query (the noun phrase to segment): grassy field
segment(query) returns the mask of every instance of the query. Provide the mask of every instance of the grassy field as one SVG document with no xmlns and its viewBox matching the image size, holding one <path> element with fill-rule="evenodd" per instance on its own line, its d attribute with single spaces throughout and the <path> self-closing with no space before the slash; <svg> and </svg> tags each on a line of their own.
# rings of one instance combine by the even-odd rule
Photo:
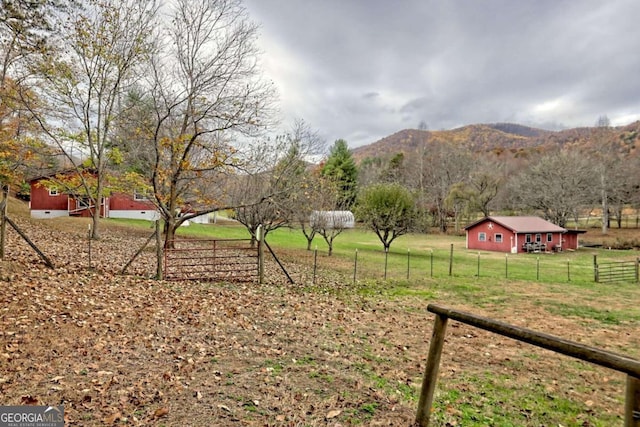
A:
<svg viewBox="0 0 640 427">
<path fill-rule="evenodd" d="M 215 371 L 230 376 L 210 394 L 219 425 L 237 425 L 219 422 L 230 412 L 245 425 L 290 425 L 281 420 L 301 420 L 299 425 L 405 425 L 415 412 L 433 318 L 425 310 L 428 303 L 438 303 L 640 359 L 640 306 L 640 286 L 636 283 L 601 284 L 593 281 L 593 260 L 635 259 L 636 252 L 586 248 L 561 254 L 528 254 L 508 255 L 464 250 L 464 237 L 434 234 L 401 236 L 386 255 L 373 232 L 349 229 L 335 239 L 334 256 L 328 257 L 326 244 L 317 238 L 308 252 L 301 231 L 284 229 L 269 233 L 267 240 L 285 266 L 295 272 L 296 285 L 285 285 L 275 269 L 269 286 L 244 288 L 232 285 L 188 284 L 150 285 L 154 293 L 161 290 L 183 315 L 176 320 L 166 317 L 160 302 L 152 315 L 180 331 L 179 320 L 198 312 L 200 316 L 222 315 L 202 323 L 232 326 L 229 319 L 238 319 L 237 331 L 222 329 L 216 339 L 239 339 L 206 358 Z M 620 374 L 453 322 L 448 330 L 433 414 L 433 426 L 620 426 L 626 378 Z M 194 238 L 249 238 L 245 228 L 223 221 L 215 225 L 192 224 L 179 230 L 179 236 Z M 162 371 L 156 384 L 173 404 L 169 425 L 180 425 L 180 416 L 193 417 L 187 402 L 162 385 Z M 143 236 L 153 232 L 148 222 L 105 220 L 105 228 L 130 229 Z M 209 391 L 212 374 L 203 367 L 188 381 Z M 273 382 L 281 382 L 255 403 L 255 393 Z M 67 219 L 50 223 L 57 228 L 78 223 Z M 206 333 L 206 329 L 184 329 L 183 334 Z M 134 292 L 129 298 L 145 300 L 147 294 Z M 183 308 L 194 302 L 203 305 L 192 310 Z M 136 355 L 145 361 L 158 353 Z M 138 333 L 146 340 L 154 329 Z M 227 347 L 239 353 L 226 355 Z M 189 339 L 209 340 L 209 335 Z M 259 349 L 244 357 L 255 345 Z M 317 266 L 317 284 L 312 274 Z"/>
<path fill-rule="evenodd" d="M 327 256 L 328 246 L 319 235 L 313 240 L 311 251 L 306 251 L 307 242 L 300 230 L 283 228 L 270 232 L 266 240 L 276 253 L 286 259 L 289 255 L 312 270 L 315 267 L 331 267 L 356 280 L 420 280 L 428 278 L 454 278 L 527 280 L 536 282 L 586 284 L 594 282 L 594 258 L 600 263 L 614 261 L 636 261 L 638 254 L 636 250 L 614 250 L 591 248 L 583 248 L 578 251 L 559 253 L 507 254 L 483 251 L 470 251 L 465 249 L 465 241 L 463 236 L 435 234 L 407 234 L 394 241 L 388 253 L 384 252 L 378 238 L 370 231 L 359 229 L 346 230 L 335 239 L 332 257 Z M 217 224 L 193 224 L 179 229 L 178 236 L 210 239 L 249 238 L 249 234 L 243 226 L 227 221 Z M 126 220 L 110 220 L 122 223 L 148 227 L 148 223 Z M 615 230 L 607 237 L 613 241 L 622 239 Z M 640 230 L 626 230 L 625 240 L 634 232 L 640 235 Z M 602 241 L 602 234 L 594 232 L 592 238 Z"/>
</svg>

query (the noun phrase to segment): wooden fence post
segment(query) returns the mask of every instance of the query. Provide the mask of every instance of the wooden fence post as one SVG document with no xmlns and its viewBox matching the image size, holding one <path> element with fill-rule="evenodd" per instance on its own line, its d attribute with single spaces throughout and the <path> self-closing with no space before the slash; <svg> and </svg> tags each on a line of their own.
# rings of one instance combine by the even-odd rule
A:
<svg viewBox="0 0 640 427">
<path fill-rule="evenodd" d="M 640 379 L 631 375 L 627 375 L 625 406 L 625 422 L 624 427 L 640 427 Z"/>
<path fill-rule="evenodd" d="M 505 254 L 505 278 L 508 278 L 508 254 Z"/>
<path fill-rule="evenodd" d="M 259 225 L 256 231 L 256 235 L 258 242 L 258 283 L 263 285 L 264 279 L 264 240 L 263 229 L 262 225 Z"/>
<path fill-rule="evenodd" d="M 452 276 L 453 254 L 454 246 L 452 243 L 450 246 L 449 269 L 449 276 Z"/>
<path fill-rule="evenodd" d="M 317 265 L 317 257 L 318 251 L 317 244 L 314 250 L 313 265 L 313 271 L 312 282 L 315 286 L 316 283 Z M 355 278 L 354 281 L 355 283 Z"/>
<path fill-rule="evenodd" d="M 358 255 L 358 250 L 356 247 L 355 252 L 354 263 L 353 282 L 355 284 L 357 280 L 357 275 Z M 315 282 L 315 256 L 314 258 L 314 284 Z M 317 251 L 317 245 L 316 247 L 316 253 Z"/>
<path fill-rule="evenodd" d="M 431 249 L 430 254 L 430 277 L 433 278 L 433 262 L 434 264 L 433 257 L 433 249 Z"/>
<path fill-rule="evenodd" d="M 160 220 L 156 220 L 155 223 L 156 250 L 156 260 L 157 264 L 156 277 L 157 280 L 163 280 L 163 248 L 162 244 L 160 224 Z"/>
<path fill-rule="evenodd" d="M 640 361 L 631 358 L 550 335 L 464 312 L 450 309 L 434 304 L 429 304 L 427 310 L 437 315 L 430 347 L 415 424 L 421 427 L 428 427 L 435 385 L 437 378 L 447 319 L 451 319 L 494 333 L 543 348 L 581 360 L 626 373 L 627 377 L 624 410 L 624 427 L 640 427 Z"/>
<path fill-rule="evenodd" d="M 92 228 L 91 224 L 88 224 L 88 268 L 91 269 L 92 267 L 92 240 Z"/>
<path fill-rule="evenodd" d="M 9 185 L 2 185 L 2 197 L 0 200 L 0 259 L 4 259 L 5 254 L 6 230 L 6 218 L 8 205 L 8 201 Z"/>
<path fill-rule="evenodd" d="M 421 427 L 428 427 L 430 419 L 434 393 L 438 375 L 441 356 L 445 337 L 448 318 L 442 315 L 436 314 L 435 322 L 426 365 L 416 419 L 416 424 Z"/>
</svg>

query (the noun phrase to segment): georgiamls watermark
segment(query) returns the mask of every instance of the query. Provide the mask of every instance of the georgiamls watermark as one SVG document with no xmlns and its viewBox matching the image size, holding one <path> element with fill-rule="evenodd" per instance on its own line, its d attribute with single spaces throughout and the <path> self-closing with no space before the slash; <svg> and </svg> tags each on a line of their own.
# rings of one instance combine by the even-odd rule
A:
<svg viewBox="0 0 640 427">
<path fill-rule="evenodd" d="M 64 406 L 0 406 L 0 427 L 64 427 Z"/>
</svg>

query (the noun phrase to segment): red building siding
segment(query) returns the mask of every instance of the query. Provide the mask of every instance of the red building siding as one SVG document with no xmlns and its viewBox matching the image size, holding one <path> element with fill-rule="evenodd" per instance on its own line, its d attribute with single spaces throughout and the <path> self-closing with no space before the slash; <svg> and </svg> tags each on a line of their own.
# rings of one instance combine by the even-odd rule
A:
<svg viewBox="0 0 640 427">
<path fill-rule="evenodd" d="M 570 249 L 577 249 L 579 246 L 579 235 L 587 232 L 583 230 L 568 230 L 568 232 L 563 236 L 564 240 L 563 244 L 563 248 Z"/>
<path fill-rule="evenodd" d="M 131 195 L 118 193 L 119 194 L 113 193 L 109 198 L 109 210 L 154 210 L 155 206 L 150 201 L 146 200 L 135 200 Z"/>
<path fill-rule="evenodd" d="M 487 221 L 476 226 L 467 231 L 467 248 L 470 249 L 505 252 L 511 252 L 511 247 L 514 236 L 514 233 L 510 230 L 498 224 Z M 482 234 L 484 234 L 484 240 L 480 239 Z"/>
<path fill-rule="evenodd" d="M 52 218 L 58 216 L 73 216 L 90 217 L 95 210 L 94 206 L 89 207 L 86 198 L 76 198 L 63 193 L 51 195 L 48 189 L 40 183 L 48 177 L 34 178 L 30 183 L 30 204 L 31 216 L 35 218 Z M 159 216 L 153 204 L 147 200 L 135 200 L 133 195 L 119 193 L 103 199 L 100 208 L 100 217 L 109 217 L 113 210 L 115 217 L 124 218 L 155 219 Z"/>
<path fill-rule="evenodd" d="M 30 205 L 31 209 L 44 210 L 68 210 L 68 195 L 61 193 L 55 196 L 50 195 L 48 190 L 45 186 L 41 185 L 39 179 L 30 183 L 31 188 L 30 197 Z"/>
</svg>

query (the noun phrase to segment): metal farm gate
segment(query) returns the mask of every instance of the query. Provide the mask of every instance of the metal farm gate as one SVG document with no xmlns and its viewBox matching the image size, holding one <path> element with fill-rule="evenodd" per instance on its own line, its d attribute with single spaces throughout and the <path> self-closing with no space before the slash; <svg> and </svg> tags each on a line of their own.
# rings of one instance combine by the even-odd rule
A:
<svg viewBox="0 0 640 427">
<path fill-rule="evenodd" d="M 257 282 L 259 275 L 259 253 L 257 247 L 251 247 L 251 239 L 218 239 L 212 240 L 190 239 L 172 240 L 164 252 L 164 279 L 169 280 L 196 280 L 225 282 Z"/>
<path fill-rule="evenodd" d="M 636 259 L 635 261 L 616 261 L 612 262 L 598 263 L 594 255 L 594 281 L 600 283 L 623 282 L 639 282 L 639 273 L 640 259 Z"/>
</svg>

